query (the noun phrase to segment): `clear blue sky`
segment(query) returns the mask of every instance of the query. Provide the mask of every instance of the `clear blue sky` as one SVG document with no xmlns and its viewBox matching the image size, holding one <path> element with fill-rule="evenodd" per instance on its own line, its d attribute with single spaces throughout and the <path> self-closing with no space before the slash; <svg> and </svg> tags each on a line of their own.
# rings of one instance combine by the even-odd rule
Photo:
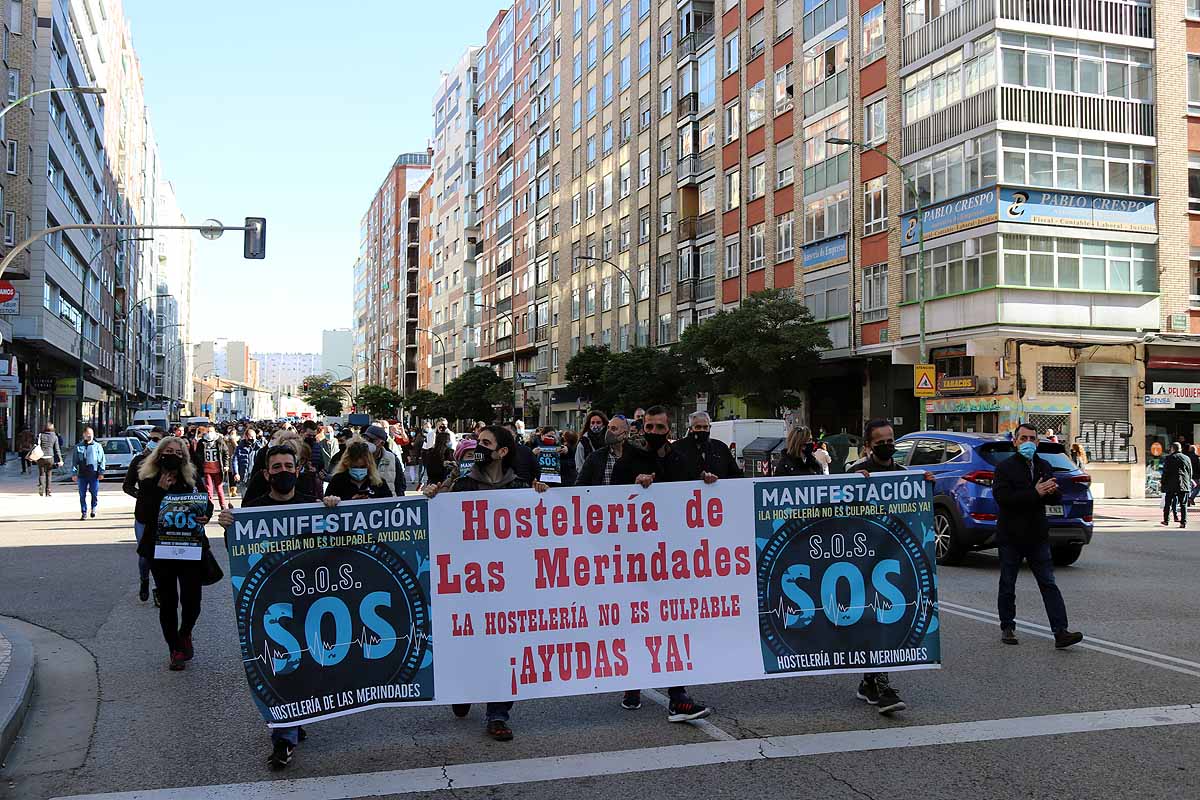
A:
<svg viewBox="0 0 1200 800">
<path fill-rule="evenodd" d="M 413 0 L 350 0 L 341 4 L 308 0 L 211 0 L 201 3 L 123 0 L 144 75 L 145 92 L 165 174 L 174 186 L 183 212 L 196 224 L 211 216 L 236 225 L 247 215 L 268 217 L 268 259 L 244 262 L 240 234 L 228 234 L 216 243 L 197 238 L 193 301 L 193 340 L 226 337 L 247 340 L 254 350 L 320 352 L 320 329 L 352 325 L 352 265 L 357 253 L 359 221 L 397 153 L 425 150 L 431 133 L 431 102 L 442 70 L 452 69 L 466 46 L 484 43 L 487 27 L 505 0 L 453 0 L 444 3 Z"/>
</svg>

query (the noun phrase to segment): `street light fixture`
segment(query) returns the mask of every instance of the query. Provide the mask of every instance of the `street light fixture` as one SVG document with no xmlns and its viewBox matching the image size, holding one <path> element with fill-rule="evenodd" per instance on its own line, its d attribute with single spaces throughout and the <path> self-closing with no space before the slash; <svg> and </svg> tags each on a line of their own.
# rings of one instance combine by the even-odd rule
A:
<svg viewBox="0 0 1200 800">
<path fill-rule="evenodd" d="M 616 270 L 630 287 L 631 294 L 630 313 L 630 321 L 633 337 L 633 347 L 638 345 L 638 327 L 637 308 L 639 301 L 637 288 L 627 270 L 606 259 L 599 257 L 579 255 L 574 257 L 576 261 L 592 261 L 605 264 Z"/>
<path fill-rule="evenodd" d="M 394 349 L 386 348 L 376 347 L 376 353 L 387 352 L 393 355 L 396 359 L 397 379 L 396 391 L 399 395 L 403 382 L 402 378 L 403 372 L 401 368 L 402 355 Z M 382 369 L 381 371 L 381 380 L 382 378 Z"/>
<path fill-rule="evenodd" d="M 927 363 L 928 355 L 926 340 L 926 301 L 924 260 L 923 211 L 920 196 L 913 181 L 907 177 L 901 164 L 893 157 L 876 146 L 842 137 L 828 137 L 825 141 L 829 144 L 849 146 L 864 151 L 875 151 L 896 167 L 907 190 L 911 192 L 915 206 L 917 224 L 916 229 L 918 250 L 917 255 L 919 322 L 919 362 L 923 364 Z M 923 399 L 919 398 L 919 407 L 920 429 L 925 430 L 927 426 L 927 414 L 926 405 Z"/>
<path fill-rule="evenodd" d="M 36 96 L 53 93 L 73 93 L 78 94 L 101 95 L 106 93 L 106 89 L 99 87 L 53 87 L 35 91 L 18 98 L 0 111 L 0 119 L 11 110 Z"/>
</svg>

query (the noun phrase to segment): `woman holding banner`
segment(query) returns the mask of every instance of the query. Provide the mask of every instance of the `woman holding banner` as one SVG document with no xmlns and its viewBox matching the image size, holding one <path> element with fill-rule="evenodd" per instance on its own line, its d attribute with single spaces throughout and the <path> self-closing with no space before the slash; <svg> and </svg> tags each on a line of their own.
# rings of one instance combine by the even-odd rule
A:
<svg viewBox="0 0 1200 800">
<path fill-rule="evenodd" d="M 210 546 L 204 528 L 213 511 L 213 505 L 197 482 L 197 471 L 189 455 L 187 444 L 181 438 L 170 437 L 160 440 L 139 465 L 135 512 L 135 520 L 143 526 L 143 533 L 137 548 L 138 556 L 149 559 L 160 601 L 159 615 L 162 632 L 170 653 L 169 670 L 181 671 L 193 656 L 192 630 L 200 614 L 202 587 L 202 554 Z M 163 515 L 177 518 L 170 522 L 173 540 L 181 540 L 180 546 L 158 547 Z M 193 541 L 190 547 L 186 541 L 187 537 Z"/>
<path fill-rule="evenodd" d="M 445 490 L 456 492 L 530 488 L 530 484 L 518 477 L 513 468 L 517 443 L 513 433 L 503 427 L 492 425 L 479 431 L 474 452 L 474 464 L 469 474 L 455 480 L 453 474 L 440 484 L 428 483 L 422 492 L 430 498 Z M 514 735 L 508 723 L 513 701 L 500 702 L 487 702 L 486 707 L 486 733 L 496 741 L 511 741 Z M 453 704 L 452 709 L 456 717 L 463 718 L 469 713 L 470 704 Z M 540 492 L 545 492 L 548 486 L 536 480 L 531 487 Z"/>
</svg>

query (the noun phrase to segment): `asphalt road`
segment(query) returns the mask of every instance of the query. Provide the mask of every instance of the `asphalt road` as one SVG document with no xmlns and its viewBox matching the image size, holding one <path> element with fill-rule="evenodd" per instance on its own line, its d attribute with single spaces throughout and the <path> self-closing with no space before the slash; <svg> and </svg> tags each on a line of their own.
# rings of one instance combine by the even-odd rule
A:
<svg viewBox="0 0 1200 800">
<path fill-rule="evenodd" d="M 14 519 L 0 508 L 0 614 L 36 625 L 44 677 L 21 739 L 0 774 L 0 796 L 23 800 L 168 788 L 180 791 L 140 795 L 161 800 L 188 797 L 353 797 L 560 798 L 565 791 L 577 797 L 740 798 L 783 794 L 835 798 L 1179 798 L 1200 796 L 1200 642 L 1197 532 L 1149 527 L 1140 520 L 1107 521 L 1076 566 L 1058 570 L 1073 627 L 1085 631 L 1091 646 L 1058 652 L 1033 626 L 1022 626 L 1020 647 L 1002 646 L 993 614 L 998 564 L 993 555 L 975 554 L 961 567 L 940 569 L 944 669 L 893 676 L 910 710 L 887 719 L 855 699 L 852 676 L 816 677 L 694 687 L 694 696 L 713 706 L 712 727 L 667 724 L 663 708 L 648 702 L 637 712 L 622 711 L 616 694 L 521 702 L 514 713 L 515 742 L 498 744 L 483 737 L 480 709 L 460 721 L 443 708 L 382 710 L 315 724 L 286 774 L 269 773 L 263 761 L 271 748 L 240 669 L 229 588 L 205 589 L 203 613 L 195 634 L 197 657 L 184 673 L 169 673 L 153 607 L 138 602 L 130 509 L 111 502 L 98 520 L 82 522 L 64 499 L 61 514 Z M 1019 582 L 1018 617 L 1043 626 L 1046 618 L 1033 579 L 1026 571 Z"/>
</svg>

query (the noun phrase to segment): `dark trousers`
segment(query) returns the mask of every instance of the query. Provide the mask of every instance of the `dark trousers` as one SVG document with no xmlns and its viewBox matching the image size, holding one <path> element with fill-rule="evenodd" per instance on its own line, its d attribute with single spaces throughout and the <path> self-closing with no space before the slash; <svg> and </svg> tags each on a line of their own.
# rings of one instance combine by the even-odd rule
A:
<svg viewBox="0 0 1200 800">
<path fill-rule="evenodd" d="M 1016 606 L 1015 585 L 1022 561 L 1027 561 L 1041 592 L 1051 629 L 1055 632 L 1065 631 L 1068 627 L 1067 613 L 1062 595 L 1055 582 L 1050 546 L 1048 540 L 1033 542 L 1008 542 L 999 544 L 999 554 L 1001 564 L 998 595 L 998 608 L 1001 628 L 1015 626 Z"/>
<path fill-rule="evenodd" d="M 202 588 L 200 562 L 165 559 L 152 559 L 151 569 L 160 598 L 159 618 L 164 639 L 172 652 L 180 650 L 180 639 L 190 635 L 200 614 Z M 182 621 L 178 615 L 182 607 Z"/>
<path fill-rule="evenodd" d="M 1172 491 L 1166 493 L 1165 502 L 1163 509 L 1163 523 L 1165 524 L 1169 522 L 1171 516 L 1177 515 L 1181 523 L 1186 524 L 1187 518 L 1187 510 L 1188 492 L 1184 491 Z"/>
<path fill-rule="evenodd" d="M 43 459 L 38 461 L 39 477 L 38 475 L 39 484 L 39 489 L 44 491 L 46 495 L 51 495 L 51 480 L 54 467 L 54 463 L 52 459 Z"/>
</svg>

